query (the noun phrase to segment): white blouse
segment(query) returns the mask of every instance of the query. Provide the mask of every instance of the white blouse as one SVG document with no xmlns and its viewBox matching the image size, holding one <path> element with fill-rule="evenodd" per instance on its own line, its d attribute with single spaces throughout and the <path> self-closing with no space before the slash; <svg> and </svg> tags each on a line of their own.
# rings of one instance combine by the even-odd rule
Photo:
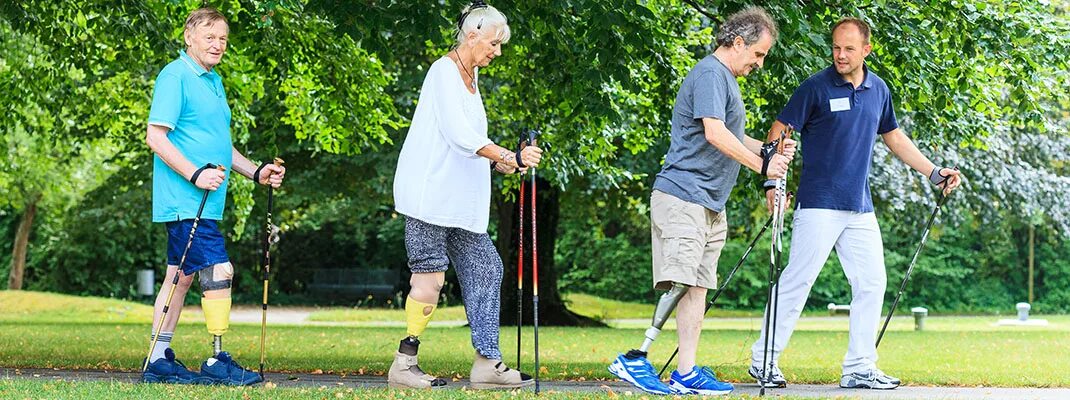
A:
<svg viewBox="0 0 1070 400">
<path fill-rule="evenodd" d="M 484 107 L 479 91 L 473 94 L 468 91 L 454 61 L 444 56 L 432 64 L 424 80 L 415 112 L 399 157 L 393 188 L 396 212 L 438 226 L 459 228 L 476 233 L 485 233 L 488 227 L 491 183 L 489 160 L 475 153 L 492 142 L 487 136 L 487 121 Z"/>
</svg>

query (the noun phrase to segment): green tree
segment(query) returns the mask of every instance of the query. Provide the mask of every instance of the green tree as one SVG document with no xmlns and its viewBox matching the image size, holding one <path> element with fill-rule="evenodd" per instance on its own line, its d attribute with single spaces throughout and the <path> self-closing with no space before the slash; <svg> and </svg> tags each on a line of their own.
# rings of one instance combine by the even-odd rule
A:
<svg viewBox="0 0 1070 400">
<path fill-rule="evenodd" d="M 85 193 L 97 186 L 116 168 L 103 162 L 117 150 L 108 140 L 75 138 L 82 132 L 72 121 L 74 115 L 72 101 L 64 100 L 85 93 L 79 82 L 85 77 L 80 70 L 72 69 L 57 77 L 49 74 L 57 65 L 50 47 L 14 30 L 5 20 L 0 20 L 0 46 L 9 57 L 0 63 L 0 93 L 6 93 L 0 107 L 8 111 L 0 118 L 0 124 L 6 127 L 0 139 L 5 146 L 5 155 L 0 164 L 0 206 L 9 207 L 21 216 L 14 236 L 7 287 L 15 291 L 22 288 L 30 237 L 40 209 L 60 214 L 75 205 Z M 62 140 L 63 135 L 77 139 Z"/>
<path fill-rule="evenodd" d="M 502 57 L 480 73 L 494 141 L 513 144 L 524 129 L 539 128 L 549 156 L 540 170 L 540 276 L 542 321 L 577 323 L 577 318 L 563 311 L 556 279 L 598 263 L 608 275 L 620 269 L 648 270 L 641 246 L 649 245 L 645 203 L 668 142 L 668 123 L 678 84 L 696 61 L 712 52 L 712 34 L 725 16 L 747 5 L 742 1 L 713 2 L 694 0 L 527 2 L 504 0 L 493 3 L 509 17 L 514 34 Z M 234 134 L 237 146 L 257 160 L 283 154 L 291 167 L 290 182 L 278 196 L 284 230 L 302 238 L 302 247 L 280 247 L 280 261 L 322 241 L 321 234 L 337 241 L 322 254 L 365 255 L 387 245 L 399 246 L 391 204 L 393 166 L 427 66 L 450 49 L 453 22 L 463 2 L 228 1 L 212 1 L 231 19 L 232 45 L 220 68 L 235 115 Z M 858 16 L 873 24 L 875 51 L 868 64 L 891 85 L 901 120 L 927 153 L 942 149 L 986 149 L 1000 127 L 1045 135 L 1067 107 L 1069 41 L 1065 3 L 948 0 L 923 4 L 898 0 L 871 0 L 853 3 L 780 1 L 763 3 L 780 24 L 781 36 L 762 70 L 740 81 L 749 114 L 747 133 L 759 138 L 800 81 L 829 64 L 828 27 L 842 16 Z M 42 143 L 106 137 L 114 140 L 126 156 L 148 157 L 142 141 L 152 79 L 180 47 L 181 18 L 202 1 L 80 0 L 71 2 L 26 1 L 0 4 L 0 15 L 17 40 L 4 40 L 2 67 L 33 58 L 35 69 L 18 82 L 0 87 L 5 110 L 27 103 L 79 129 L 59 129 Z M 497 225 L 491 228 L 509 271 L 515 271 L 516 177 L 497 178 L 493 209 Z M 746 172 L 729 204 L 734 239 L 746 237 L 765 217 L 753 185 L 754 175 Z M 898 185 L 894 168 L 877 172 L 881 213 L 926 197 L 930 188 L 914 180 Z M 259 210 L 251 184 L 238 180 L 233 194 L 230 226 L 242 249 L 253 247 L 245 217 Z M 505 273 L 503 319 L 515 317 L 515 273 Z M 762 279 L 744 274 L 745 294 L 760 289 Z M 287 275 L 286 290 L 301 290 L 302 275 Z M 403 265 L 396 250 L 373 264 Z M 21 113 L 7 113 L 0 122 L 28 121 Z M 560 248 L 555 241 L 560 236 L 566 246 L 594 244 L 587 249 Z M 256 262 L 254 251 L 236 250 L 249 263 Z M 0 184 L 11 185 L 18 176 L 0 174 Z M 973 203 L 984 204 L 986 194 L 980 190 Z M 588 249 L 605 249 L 612 258 Z"/>
<path fill-rule="evenodd" d="M 126 157 L 145 157 L 149 153 L 143 142 L 153 77 L 180 49 L 183 18 L 202 1 L 84 0 L 68 2 L 26 1 L 0 4 L 0 31 L 5 58 L 1 60 L 0 107 L 13 111 L 0 116 L 9 153 L 0 172 L 4 204 L 24 216 L 15 241 L 12 273 L 21 275 L 36 207 L 46 203 L 50 193 L 85 193 L 74 180 L 86 161 L 80 154 L 104 155 L 97 146 L 119 146 Z M 388 142 L 386 129 L 399 127 L 400 120 L 383 88 L 392 80 L 376 59 L 345 34 L 336 35 L 331 22 L 318 14 L 304 13 L 301 1 L 222 1 L 215 4 L 229 17 L 233 34 L 226 61 L 219 66 L 233 111 L 235 145 L 257 160 L 277 155 L 280 136 L 315 152 L 327 151 L 355 154 Z M 253 184 L 237 179 L 232 189 L 234 237 L 239 239 L 253 204 Z M 125 168 L 138 163 L 112 163 Z"/>
</svg>

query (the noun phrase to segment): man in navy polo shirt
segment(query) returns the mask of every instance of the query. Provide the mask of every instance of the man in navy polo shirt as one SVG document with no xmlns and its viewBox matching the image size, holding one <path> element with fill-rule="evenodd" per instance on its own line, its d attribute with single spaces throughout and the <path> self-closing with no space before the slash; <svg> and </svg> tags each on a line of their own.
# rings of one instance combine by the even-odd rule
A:
<svg viewBox="0 0 1070 400">
<path fill-rule="evenodd" d="M 272 164 L 255 165 L 233 147 L 230 131 L 231 113 L 222 82 L 214 67 L 220 63 L 227 46 L 229 28 L 223 15 L 211 8 L 202 8 L 192 12 L 186 20 L 184 34 L 186 49 L 178 52 L 178 57 L 161 70 L 156 80 L 149 114 L 146 141 L 154 153 L 152 222 L 165 223 L 168 234 L 167 271 L 155 304 L 153 323 L 158 324 L 175 274 L 181 274 L 156 344 L 148 358 L 149 363 L 142 377 L 143 382 L 247 385 L 261 381 L 257 373 L 244 369 L 222 349 L 222 337 L 229 329 L 233 271 L 217 221 L 222 220 L 230 172 L 234 171 L 261 184 L 280 187 L 286 169 Z M 202 365 L 199 375 L 190 371 L 177 359 L 170 345 L 187 292 L 191 285 L 194 273 L 198 276 L 202 294 L 201 304 L 209 333 L 213 336 L 213 354 Z M 210 191 L 184 264 L 179 268 L 180 258 L 186 248 L 192 224 L 205 191 Z M 225 171 L 208 168 L 208 164 L 222 165 Z"/>
<path fill-rule="evenodd" d="M 885 82 L 863 64 L 871 51 L 869 26 L 859 19 L 845 18 L 832 28 L 832 52 L 834 64 L 807 79 L 794 93 L 770 131 L 771 139 L 789 126 L 800 131 L 803 164 L 797 197 L 789 262 L 780 279 L 775 341 L 770 354 L 774 363 L 770 381 L 762 383 L 765 330 L 752 346 L 752 365 L 748 372 L 766 387 L 783 387 L 787 382 L 776 363 L 787 344 L 814 282 L 834 246 L 852 290 L 849 343 L 844 361 L 840 386 L 846 388 L 892 389 L 900 385 L 900 380 L 885 374 L 877 368 L 876 338 L 886 287 L 886 276 L 881 235 L 873 209 L 868 180 L 874 143 L 879 134 L 893 154 L 949 193 L 960 184 L 960 173 L 956 170 L 936 166 L 924 156 L 898 126 L 889 89 Z M 766 195 L 771 205 L 773 193 L 770 189 Z"/>
</svg>

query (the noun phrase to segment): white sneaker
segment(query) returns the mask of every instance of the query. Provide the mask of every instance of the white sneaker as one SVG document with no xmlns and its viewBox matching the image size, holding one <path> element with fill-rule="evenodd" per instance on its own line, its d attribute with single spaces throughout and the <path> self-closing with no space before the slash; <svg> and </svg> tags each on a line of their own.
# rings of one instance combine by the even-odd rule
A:
<svg viewBox="0 0 1070 400">
<path fill-rule="evenodd" d="M 763 369 L 760 365 L 752 364 L 748 371 L 749 375 L 758 381 L 759 385 L 769 388 L 783 388 L 787 386 L 786 380 L 778 365 L 774 364 L 771 371 L 771 375 L 768 382 L 765 381 L 766 377 Z"/>
<path fill-rule="evenodd" d="M 842 375 L 840 385 L 841 388 L 869 389 L 884 389 L 882 390 L 894 389 L 901 385 L 901 381 L 897 378 L 889 376 L 878 369 L 871 370 Z"/>
</svg>

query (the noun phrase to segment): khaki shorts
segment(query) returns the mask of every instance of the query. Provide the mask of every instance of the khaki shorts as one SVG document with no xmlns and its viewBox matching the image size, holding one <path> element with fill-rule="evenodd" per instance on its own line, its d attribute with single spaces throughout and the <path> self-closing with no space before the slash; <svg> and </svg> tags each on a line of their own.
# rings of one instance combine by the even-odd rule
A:
<svg viewBox="0 0 1070 400">
<path fill-rule="evenodd" d="M 726 212 L 717 213 L 702 206 L 684 201 L 674 196 L 655 190 L 651 196 L 651 223 L 653 274 L 654 288 L 658 290 L 669 290 L 674 282 L 713 289 L 717 286 L 716 266 L 720 254 L 726 242 L 727 232 Z"/>
</svg>

